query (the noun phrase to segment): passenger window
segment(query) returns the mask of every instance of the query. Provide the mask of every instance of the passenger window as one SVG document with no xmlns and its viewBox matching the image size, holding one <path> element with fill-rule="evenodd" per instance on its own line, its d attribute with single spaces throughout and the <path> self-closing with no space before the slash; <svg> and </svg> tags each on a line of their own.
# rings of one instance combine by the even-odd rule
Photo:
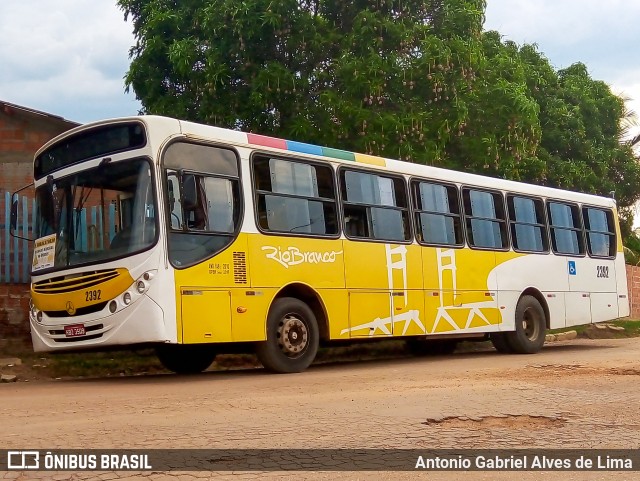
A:
<svg viewBox="0 0 640 481">
<path fill-rule="evenodd" d="M 223 178 L 191 174 L 184 174 L 183 179 L 183 206 L 187 230 L 193 230 L 223 233 L 232 233 L 234 229 L 234 219 L 235 205 L 237 197 L 232 180 Z"/>
<path fill-rule="evenodd" d="M 338 236 L 337 211 L 333 172 L 329 165 L 312 164 L 303 162 L 256 156 L 253 163 L 255 188 L 257 197 L 257 224 L 262 230 L 303 235 Z"/>
<path fill-rule="evenodd" d="M 551 234 L 552 247 L 555 253 L 570 255 L 583 255 L 585 251 L 578 205 L 555 202 L 548 202 L 548 209 Z"/>
<path fill-rule="evenodd" d="M 463 244 L 463 238 L 457 187 L 449 185 L 443 185 L 426 182 L 413 182 L 413 189 L 414 201 L 416 208 L 415 216 L 417 228 L 417 235 L 419 242 L 426 244 L 446 245 L 459 246 Z"/>
<path fill-rule="evenodd" d="M 507 198 L 511 235 L 514 249 L 518 251 L 533 252 L 548 252 L 548 239 L 544 211 L 544 205 L 543 200 L 539 199 L 509 195 Z"/>
<path fill-rule="evenodd" d="M 463 197 L 465 213 L 466 225 L 470 245 L 474 247 L 492 249 L 508 249 L 508 240 L 506 228 L 506 219 L 502 194 L 495 192 L 483 191 L 471 189 L 463 189 Z"/>
<path fill-rule="evenodd" d="M 583 208 L 583 214 L 587 236 L 587 247 L 590 256 L 597 257 L 615 257 L 616 249 L 616 237 L 613 218 L 613 214 L 610 210 L 606 210 L 588 207 Z"/>
<path fill-rule="evenodd" d="M 341 173 L 341 190 L 343 199 L 344 221 L 345 234 L 349 237 L 400 242 L 408 241 L 411 235 L 409 226 L 408 207 L 405 184 L 402 178 L 391 177 L 370 173 L 345 169 Z"/>
</svg>

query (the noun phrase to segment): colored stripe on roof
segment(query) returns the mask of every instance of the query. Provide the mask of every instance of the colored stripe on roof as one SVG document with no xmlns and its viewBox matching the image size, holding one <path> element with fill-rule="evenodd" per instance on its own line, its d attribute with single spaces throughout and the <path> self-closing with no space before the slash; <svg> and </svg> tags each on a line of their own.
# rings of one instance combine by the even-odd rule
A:
<svg viewBox="0 0 640 481">
<path fill-rule="evenodd" d="M 356 161 L 356 154 L 348 151 L 299 142 L 292 141 L 266 136 L 255 134 L 247 134 L 248 143 L 268 147 L 296 152 L 329 157 L 343 160 L 352 161 Z M 377 165 L 386 165 L 384 159 L 371 156 L 362 155 L 363 160 L 361 162 Z"/>
<path fill-rule="evenodd" d="M 355 161 L 355 155 L 354 153 L 332 148 L 322 147 L 323 155 L 329 157 L 344 160 L 351 161 Z"/>
<path fill-rule="evenodd" d="M 386 162 L 385 158 L 363 154 L 355 153 L 355 160 L 356 162 L 379 166 L 386 167 Z"/>
<path fill-rule="evenodd" d="M 247 134 L 248 142 L 252 144 L 259 145 L 267 147 L 276 148 L 280 149 L 287 150 L 287 144 L 285 140 L 277 138 L 255 134 Z"/>
<path fill-rule="evenodd" d="M 286 141 L 287 146 L 288 150 L 296 152 L 316 155 L 321 156 L 323 155 L 323 148 L 319 146 L 311 144 L 304 143 L 292 141 Z"/>
</svg>

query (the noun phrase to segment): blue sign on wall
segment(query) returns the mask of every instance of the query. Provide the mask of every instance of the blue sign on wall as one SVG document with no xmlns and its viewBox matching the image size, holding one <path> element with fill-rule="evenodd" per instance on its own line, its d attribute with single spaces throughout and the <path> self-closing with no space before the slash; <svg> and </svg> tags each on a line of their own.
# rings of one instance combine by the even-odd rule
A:
<svg viewBox="0 0 640 481">
<path fill-rule="evenodd" d="M 576 265 L 575 261 L 568 261 L 568 269 L 569 275 L 576 275 L 577 273 Z"/>
</svg>

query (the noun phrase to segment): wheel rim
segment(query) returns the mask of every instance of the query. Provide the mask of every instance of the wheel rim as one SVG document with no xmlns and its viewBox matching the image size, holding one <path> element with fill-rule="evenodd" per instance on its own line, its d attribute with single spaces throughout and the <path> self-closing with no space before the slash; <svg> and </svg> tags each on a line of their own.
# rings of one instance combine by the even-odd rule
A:
<svg viewBox="0 0 640 481">
<path fill-rule="evenodd" d="M 308 329 L 305 323 L 299 317 L 294 314 L 287 314 L 279 324 L 277 334 L 278 340 L 278 344 L 282 352 L 288 357 L 293 358 L 301 356 L 308 346 Z"/>
<path fill-rule="evenodd" d="M 540 319 L 539 315 L 535 309 L 529 308 L 524 311 L 522 322 L 522 328 L 525 335 L 530 341 L 535 341 L 539 337 L 540 333 Z"/>
</svg>

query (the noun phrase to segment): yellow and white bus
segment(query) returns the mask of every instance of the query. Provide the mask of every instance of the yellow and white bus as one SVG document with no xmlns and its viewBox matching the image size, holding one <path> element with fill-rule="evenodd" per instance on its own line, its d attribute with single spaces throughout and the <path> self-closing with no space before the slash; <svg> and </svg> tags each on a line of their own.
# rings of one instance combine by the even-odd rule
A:
<svg viewBox="0 0 640 481">
<path fill-rule="evenodd" d="M 501 352 L 534 353 L 542 348 L 546 330 L 609 320 L 629 315 L 625 269 L 615 203 L 612 199 L 458 172 L 155 116 L 142 116 L 94 123 L 70 130 L 47 143 L 35 154 L 34 175 L 38 208 L 32 272 L 30 324 L 35 351 L 54 351 L 132 345 L 154 345 L 164 366 L 175 372 L 199 372 L 209 367 L 217 353 L 252 349 L 267 369 L 277 372 L 300 372 L 312 364 L 320 342 L 404 338 L 416 352 L 450 351 L 461 338 L 486 338 Z"/>
</svg>

